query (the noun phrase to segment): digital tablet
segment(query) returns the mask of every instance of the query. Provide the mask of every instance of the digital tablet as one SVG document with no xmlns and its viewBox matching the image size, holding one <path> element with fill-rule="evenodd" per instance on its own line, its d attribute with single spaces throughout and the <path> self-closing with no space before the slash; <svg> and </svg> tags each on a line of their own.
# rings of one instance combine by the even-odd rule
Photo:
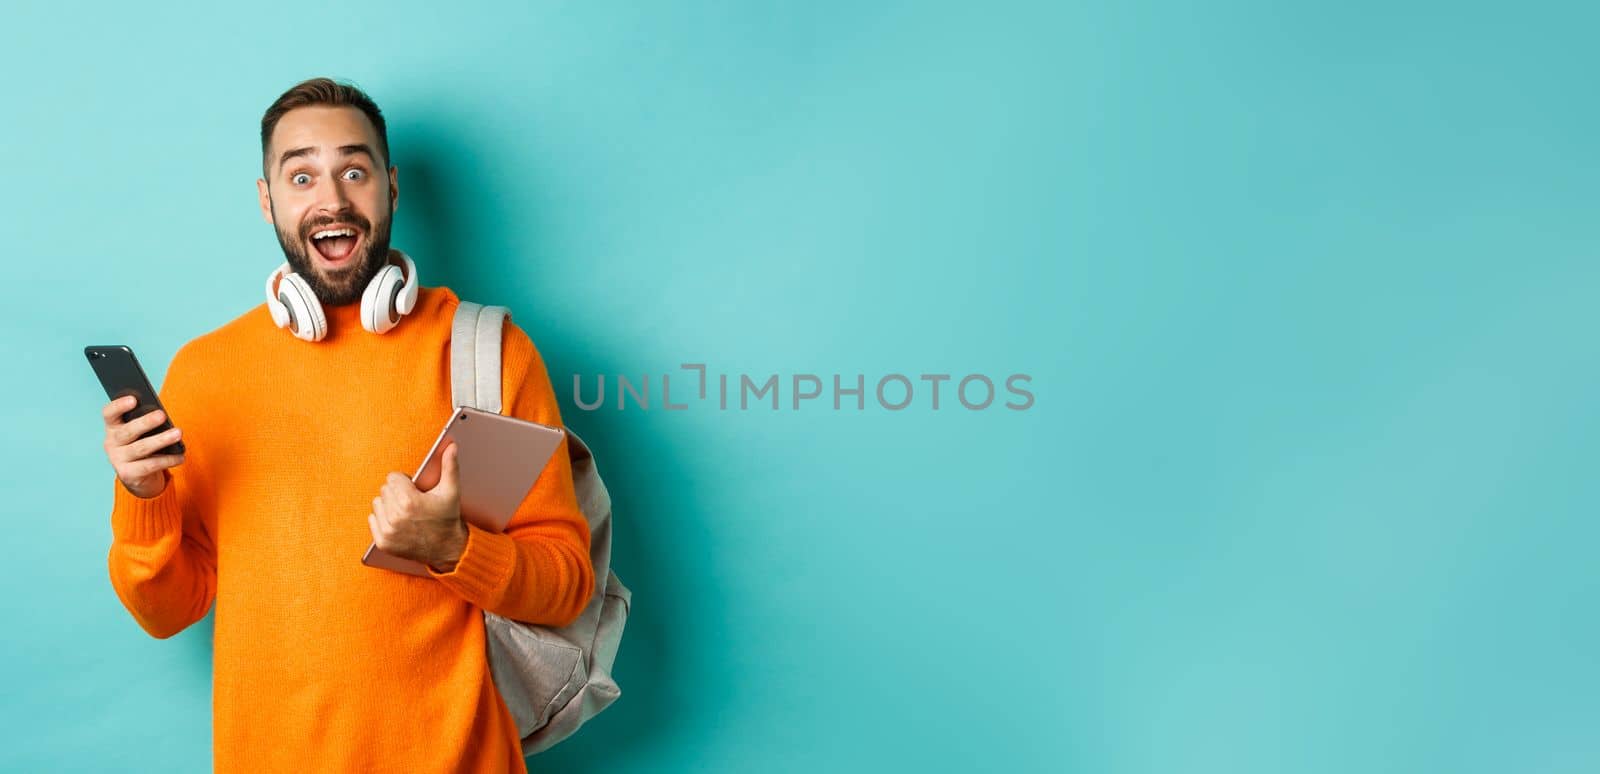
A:
<svg viewBox="0 0 1600 774">
<path fill-rule="evenodd" d="M 473 525 L 491 532 L 502 532 L 523 500 L 530 491 L 565 435 L 564 429 L 465 407 L 457 407 L 447 422 L 412 480 L 419 490 L 428 491 L 436 485 L 441 475 L 443 450 L 452 439 L 457 446 L 461 515 Z M 428 569 L 424 563 L 391 555 L 370 544 L 362 560 L 365 565 L 427 577 Z"/>
</svg>

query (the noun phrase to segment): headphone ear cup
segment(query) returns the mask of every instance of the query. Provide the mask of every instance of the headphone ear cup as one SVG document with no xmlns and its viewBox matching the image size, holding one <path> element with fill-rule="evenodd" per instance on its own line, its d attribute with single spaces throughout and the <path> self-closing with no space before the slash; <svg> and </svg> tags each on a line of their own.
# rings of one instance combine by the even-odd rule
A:
<svg viewBox="0 0 1600 774">
<path fill-rule="evenodd" d="M 296 337 L 308 341 L 319 341 L 324 338 L 327 332 L 327 324 L 323 309 L 309 285 L 294 272 L 285 275 L 278 285 L 278 300 L 285 308 L 288 318 L 288 322 Z"/>
<path fill-rule="evenodd" d="M 415 263 L 405 252 L 396 250 L 397 254 L 401 260 L 405 270 L 405 283 L 397 292 L 395 307 L 399 314 L 403 315 L 411 313 L 415 307 L 420 287 Z"/>
<path fill-rule="evenodd" d="M 290 314 L 288 308 L 278 297 L 278 291 L 275 286 L 279 283 L 280 276 L 289 271 L 289 264 L 285 261 L 282 265 L 272 271 L 266 280 L 265 291 L 268 311 L 275 326 L 279 328 L 285 328 L 290 323 Z"/>
<path fill-rule="evenodd" d="M 383 267 L 368 285 L 363 294 L 361 313 L 361 322 L 364 328 L 374 333 L 381 334 L 395 327 L 398 323 L 401 315 L 395 307 L 394 300 L 403 284 L 402 270 L 392 264 Z"/>
</svg>

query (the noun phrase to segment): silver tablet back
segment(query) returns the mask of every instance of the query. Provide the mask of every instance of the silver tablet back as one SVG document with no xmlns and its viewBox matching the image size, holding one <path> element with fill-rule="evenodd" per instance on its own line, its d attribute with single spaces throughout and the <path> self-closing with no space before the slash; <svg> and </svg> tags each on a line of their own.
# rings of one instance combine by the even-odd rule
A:
<svg viewBox="0 0 1600 774">
<path fill-rule="evenodd" d="M 502 532 L 564 438 L 563 429 L 466 407 L 457 407 L 412 478 L 419 490 L 427 491 L 436 485 L 441 473 L 441 455 L 450 440 L 456 441 L 462 516 L 474 525 L 491 532 Z M 426 566 L 419 562 L 390 555 L 377 548 L 371 544 L 361 561 L 367 565 L 422 576 L 428 575 Z"/>
</svg>

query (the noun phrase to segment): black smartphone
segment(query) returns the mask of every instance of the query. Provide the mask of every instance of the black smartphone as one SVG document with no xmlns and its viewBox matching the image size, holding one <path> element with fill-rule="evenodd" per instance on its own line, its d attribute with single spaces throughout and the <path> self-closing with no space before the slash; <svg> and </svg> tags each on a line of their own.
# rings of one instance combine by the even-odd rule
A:
<svg viewBox="0 0 1600 774">
<path fill-rule="evenodd" d="M 170 415 L 160 403 L 159 398 L 131 349 L 122 345 L 110 346 L 89 346 L 84 349 L 85 355 L 103 386 L 110 401 L 129 395 L 137 398 L 137 406 L 122 415 L 122 421 L 127 422 L 160 408 L 166 415 L 161 425 L 142 434 L 140 439 L 156 435 L 173 427 Z M 156 453 L 163 454 L 184 454 L 187 450 L 180 439 Z"/>
</svg>

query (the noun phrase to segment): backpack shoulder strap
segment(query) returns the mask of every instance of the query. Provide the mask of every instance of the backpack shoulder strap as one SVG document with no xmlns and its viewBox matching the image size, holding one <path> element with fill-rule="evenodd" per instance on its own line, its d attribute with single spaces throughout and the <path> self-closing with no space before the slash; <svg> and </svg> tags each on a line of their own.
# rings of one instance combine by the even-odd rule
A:
<svg viewBox="0 0 1600 774">
<path fill-rule="evenodd" d="M 563 428 L 568 440 L 576 496 L 591 530 L 590 554 L 596 577 L 594 594 L 581 616 L 565 628 L 555 629 L 513 620 L 484 611 L 487 658 L 497 689 L 516 722 L 524 756 L 540 752 L 563 740 L 622 694 L 611 673 L 631 603 L 631 592 L 610 569 L 611 501 L 588 446 L 569 428 Z M 510 309 L 460 301 L 452 323 L 450 360 L 452 404 L 502 414 L 501 381 L 503 326 Z"/>
<path fill-rule="evenodd" d="M 501 387 L 502 334 L 504 321 L 510 318 L 510 310 L 503 306 L 486 306 L 464 300 L 459 302 L 452 324 L 451 347 L 451 386 L 452 404 L 502 414 Z"/>
</svg>

